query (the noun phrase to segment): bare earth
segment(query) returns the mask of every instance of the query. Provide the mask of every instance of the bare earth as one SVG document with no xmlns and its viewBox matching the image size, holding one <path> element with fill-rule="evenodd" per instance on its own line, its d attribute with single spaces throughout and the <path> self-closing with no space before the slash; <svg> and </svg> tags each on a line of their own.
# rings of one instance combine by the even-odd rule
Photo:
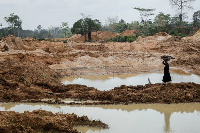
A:
<svg viewBox="0 0 200 133">
<path fill-rule="evenodd" d="M 145 37 L 140 36 L 137 40 L 132 43 L 117 43 L 101 41 L 108 36 L 114 36 L 114 34 L 108 33 L 98 33 L 98 37 L 96 36 L 96 42 L 86 43 L 79 41 L 75 41 L 81 39 L 81 36 L 77 35 L 68 39 L 68 43 L 58 42 L 52 41 L 54 40 L 40 42 L 31 38 L 27 38 L 23 39 L 10 36 L 1 39 L 0 42 L 0 68 L 0 102 L 40 102 L 44 99 L 52 99 L 45 101 L 49 103 L 62 103 L 62 99 L 94 100 L 94 102 L 90 103 L 85 102 L 84 104 L 118 104 L 141 103 L 171 103 L 200 102 L 200 85 L 193 83 L 173 83 L 165 85 L 159 84 L 148 84 L 144 86 L 123 86 L 114 88 L 109 91 L 100 91 L 94 88 L 81 85 L 69 85 L 65 86 L 60 83 L 62 77 L 74 75 L 78 76 L 83 75 L 95 75 L 110 74 L 114 73 L 119 74 L 126 74 L 142 72 L 152 72 L 164 69 L 160 57 L 163 55 L 170 55 L 176 58 L 170 62 L 170 67 L 175 67 L 187 70 L 195 74 L 200 75 L 200 30 L 194 36 L 182 38 L 171 36 L 165 33 L 159 33 L 153 36 Z M 0 125 L 0 131 L 6 131 L 11 129 L 3 128 L 5 125 Z M 22 129 L 26 131 L 37 131 L 31 127 L 28 129 Z M 63 132 L 62 128 L 55 127 L 56 131 Z M 12 112 L 9 113 L 18 116 L 20 115 Z M 10 112 L 0 112 L 3 115 Z M 36 115 L 37 111 L 29 115 Z M 21 114 L 26 116 L 27 113 Z M 18 131 L 19 127 L 16 128 Z"/>
<path fill-rule="evenodd" d="M 114 73 L 119 74 L 125 74 L 143 72 L 151 72 L 161 70 L 163 69 L 162 60 L 159 58 L 163 55 L 171 55 L 177 59 L 170 61 L 170 66 L 184 69 L 200 76 L 200 30 L 196 34 L 190 37 L 183 38 L 171 36 L 165 33 L 157 33 L 156 35 L 147 37 L 143 36 L 138 37 L 137 40 L 132 43 L 95 42 L 85 43 L 70 41 L 68 43 L 49 41 L 44 41 L 40 42 L 31 38 L 27 38 L 23 39 L 10 36 L 1 39 L 0 44 L 0 49 L 4 52 L 0 52 L 0 84 L 1 90 L 0 97 L 1 101 L 15 101 L 28 100 L 26 101 L 34 100 L 38 101 L 44 98 L 54 98 L 52 99 L 67 98 L 88 99 L 104 101 L 112 99 L 106 99 L 99 97 L 99 93 L 109 93 L 113 90 L 106 92 L 101 92 L 94 88 L 90 88 L 85 86 L 73 85 L 65 86 L 60 83 L 61 78 L 64 76 L 69 76 L 74 75 L 78 76 L 83 75 L 95 75 L 110 74 Z M 188 83 L 182 83 L 180 84 L 172 84 L 171 86 L 175 93 L 181 84 L 192 85 Z M 156 84 L 144 88 L 152 88 L 152 86 L 157 89 L 158 89 L 164 86 Z M 164 102 L 164 99 L 158 99 L 157 101 L 153 100 L 147 102 Z M 143 100 L 134 100 L 134 98 L 129 102 L 146 102 Z M 193 84 L 193 89 L 200 89 L 199 85 Z M 86 98 L 82 95 L 89 95 L 90 90 L 94 94 Z M 149 97 L 151 97 L 154 90 L 153 88 L 149 93 Z M 187 102 L 188 100 L 175 101 L 173 102 Z M 136 97 L 140 93 L 136 93 L 131 97 Z M 189 89 L 187 93 L 192 93 Z M 117 93 L 115 97 L 120 97 Z M 189 88 L 180 88 L 186 90 Z M 125 102 L 124 100 L 120 101 L 117 102 Z M 179 98 L 179 94 L 177 94 L 177 98 Z M 194 101 L 198 101 L 197 99 L 193 99 Z M 76 94 L 78 90 L 78 97 Z M 168 95 L 168 92 L 164 92 Z"/>
</svg>

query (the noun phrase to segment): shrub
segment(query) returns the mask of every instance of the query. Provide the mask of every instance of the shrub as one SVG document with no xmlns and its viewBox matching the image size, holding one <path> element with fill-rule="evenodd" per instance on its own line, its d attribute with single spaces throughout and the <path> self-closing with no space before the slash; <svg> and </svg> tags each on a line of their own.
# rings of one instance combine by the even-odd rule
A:
<svg viewBox="0 0 200 133">
<path fill-rule="evenodd" d="M 107 41 L 112 42 L 132 42 L 136 40 L 137 36 L 118 36 L 114 38 L 107 39 Z"/>
<path fill-rule="evenodd" d="M 38 38 L 39 41 L 44 41 L 46 39 L 44 38 Z"/>
<path fill-rule="evenodd" d="M 61 42 L 66 43 L 68 42 L 68 40 L 64 40 Z"/>
</svg>

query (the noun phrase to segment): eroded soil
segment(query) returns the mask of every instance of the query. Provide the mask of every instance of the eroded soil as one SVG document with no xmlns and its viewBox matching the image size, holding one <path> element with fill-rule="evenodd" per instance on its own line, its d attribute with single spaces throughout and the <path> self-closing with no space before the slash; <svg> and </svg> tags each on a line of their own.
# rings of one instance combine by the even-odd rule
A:
<svg viewBox="0 0 200 133">
<path fill-rule="evenodd" d="M 141 72 L 151 72 L 163 69 L 162 60 L 159 58 L 163 55 L 170 55 L 176 58 L 170 62 L 170 66 L 185 69 L 195 74 L 200 75 L 200 31 L 193 36 L 184 38 L 170 36 L 165 33 L 159 33 L 153 36 L 146 37 L 142 36 L 132 43 L 117 43 L 107 42 L 103 40 L 103 36 L 107 37 L 106 34 L 112 33 L 100 34 L 99 32 L 98 36 L 102 35 L 98 42 L 85 43 L 77 41 L 81 36 L 68 39 L 68 43 L 49 41 L 38 41 L 31 38 L 22 39 L 11 36 L 0 39 L 0 68 L 0 102 L 40 102 L 44 99 L 52 99 L 47 101 L 49 103 L 63 103 L 62 100 L 68 98 L 82 100 L 93 100 L 98 102 L 86 103 L 83 104 L 118 104 L 141 103 L 175 103 L 196 102 L 200 102 L 200 85 L 193 83 L 173 83 L 164 85 L 162 84 L 148 84 L 144 86 L 120 86 L 108 91 L 100 91 L 92 87 L 88 87 L 83 85 L 64 85 L 60 82 L 62 77 L 74 75 L 78 77 L 81 75 L 98 75 L 115 73 L 120 74 L 125 74 Z M 73 124 L 65 123 L 61 120 L 71 117 L 74 117 L 76 125 L 83 119 L 83 123 L 89 123 L 88 119 L 84 118 L 79 118 L 74 115 L 69 115 L 53 114 L 48 112 L 34 111 L 33 113 L 27 112 L 22 114 L 11 112 L 1 112 L 0 120 L 5 122 L 0 127 L 0 131 L 11 131 L 15 132 L 26 131 L 36 132 L 40 129 L 49 132 L 51 129 L 57 132 L 78 132 L 72 129 Z M 51 121 L 59 120 L 59 126 Z M 26 125 L 25 121 L 30 119 L 30 125 Z M 69 128 L 65 129 L 63 125 L 67 125 Z M 48 116 L 42 117 L 41 113 Z M 41 121 L 43 123 L 36 124 Z"/>
<path fill-rule="evenodd" d="M 93 120 L 94 121 L 89 120 L 87 116 L 78 117 L 77 115 L 73 114 L 64 114 L 58 113 L 54 114 L 50 112 L 46 111 L 38 110 L 36 110 L 32 112 L 25 111 L 24 113 L 19 113 L 11 111 L 1 111 L 0 114 L 0 122 L 1 120 L 0 127 L 0 132 L 3 133 L 19 133 L 24 132 L 35 133 L 42 132 L 47 133 L 51 132 L 58 133 L 78 133 L 78 131 L 74 129 L 73 128 L 73 127 L 78 126 L 87 126 L 103 128 L 108 128 L 108 126 L 102 122 Z"/>
<path fill-rule="evenodd" d="M 69 85 L 65 86 L 60 83 L 60 79 L 64 76 L 69 75 L 94 75 L 114 73 L 135 73 L 145 71 L 149 72 L 163 69 L 162 62 L 160 58 L 161 55 L 171 55 L 177 59 L 170 61 L 170 66 L 186 69 L 196 74 L 200 74 L 200 39 L 199 41 L 200 32 L 197 32 L 194 36 L 185 38 L 171 36 L 165 33 L 159 33 L 153 36 L 146 37 L 142 36 L 138 37 L 137 40 L 132 43 L 116 43 L 106 42 L 102 43 L 98 42 L 86 43 L 68 42 L 68 43 L 44 41 L 40 42 L 30 38 L 23 39 L 10 36 L 1 39 L 1 48 L 3 52 L 0 52 L 0 68 L 0 85 L 1 89 L 0 98 L 2 102 L 39 101 L 45 98 L 53 99 L 58 102 L 62 99 L 69 98 L 83 100 L 96 100 L 111 103 L 160 103 L 199 102 L 199 93 L 200 85 L 192 83 L 168 84 L 166 85 L 158 84 L 142 86 L 122 86 L 109 91 L 100 91 L 94 88 L 80 85 Z M 7 49 L 5 52 L 5 45 Z"/>
</svg>

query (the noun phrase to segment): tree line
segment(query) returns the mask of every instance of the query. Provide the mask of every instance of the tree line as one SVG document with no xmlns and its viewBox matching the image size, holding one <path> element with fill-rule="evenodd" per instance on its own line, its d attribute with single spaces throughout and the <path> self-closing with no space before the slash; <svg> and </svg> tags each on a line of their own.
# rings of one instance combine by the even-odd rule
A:
<svg viewBox="0 0 200 133">
<path fill-rule="evenodd" d="M 136 31 L 136 36 L 144 35 L 146 36 L 153 35 L 159 32 L 165 32 L 171 35 L 179 36 L 183 37 L 192 34 L 200 28 L 200 10 L 193 13 L 193 22 L 183 21 L 186 16 L 184 11 L 191 8 L 190 3 L 195 0 L 170 0 L 172 6 L 176 8 L 178 12 L 177 16 L 172 16 L 169 14 L 165 14 L 161 12 L 155 16 L 153 20 L 148 18 L 154 15 L 154 11 L 157 9 L 149 9 L 138 7 L 134 7 L 133 9 L 138 11 L 140 15 L 141 20 L 137 21 L 134 21 L 130 23 L 126 23 L 123 19 L 118 19 L 118 17 L 108 17 L 106 20 L 106 24 L 104 25 L 97 19 L 93 19 L 89 16 L 82 14 L 82 18 L 77 21 L 73 24 L 73 27 L 69 28 L 68 23 L 63 21 L 59 27 L 55 27 L 51 26 L 47 29 L 42 28 L 39 24 L 35 30 L 23 30 L 22 25 L 22 21 L 19 16 L 13 13 L 9 16 L 4 18 L 7 23 L 10 26 L 0 29 L 0 37 L 6 36 L 10 34 L 16 36 L 24 38 L 28 37 L 32 37 L 41 40 L 45 38 L 58 38 L 69 37 L 75 34 L 80 34 L 85 36 L 85 41 L 91 41 L 91 32 L 100 30 L 101 31 L 108 31 L 118 33 L 120 33 L 127 29 L 134 30 Z M 122 40 L 132 40 L 132 38 L 126 38 L 127 39 L 122 38 Z"/>
</svg>

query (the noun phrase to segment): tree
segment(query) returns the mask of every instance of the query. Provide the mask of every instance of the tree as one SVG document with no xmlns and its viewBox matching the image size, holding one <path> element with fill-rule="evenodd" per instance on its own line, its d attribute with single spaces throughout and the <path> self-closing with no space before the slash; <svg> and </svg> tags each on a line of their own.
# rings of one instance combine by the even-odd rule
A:
<svg viewBox="0 0 200 133">
<path fill-rule="evenodd" d="M 150 20 L 148 19 L 149 17 L 150 16 L 154 15 L 153 11 L 155 11 L 155 9 L 148 9 L 136 7 L 134 9 L 138 11 L 139 11 L 139 12 L 141 18 L 141 22 L 144 23 L 145 23 Z"/>
<path fill-rule="evenodd" d="M 41 29 L 42 31 L 42 26 L 40 25 L 38 25 L 37 28 L 37 29 L 40 34 Z"/>
<path fill-rule="evenodd" d="M 167 23 L 168 25 L 170 21 L 170 14 L 166 14 L 166 15 L 163 13 L 161 12 L 155 17 L 154 22 L 155 24 L 160 27 L 166 27 Z"/>
<path fill-rule="evenodd" d="M 107 19 L 105 21 L 106 23 L 104 27 L 103 26 L 104 30 L 107 30 L 111 32 L 116 32 L 118 20 L 118 16 L 114 16 L 116 17 L 107 17 Z"/>
<path fill-rule="evenodd" d="M 62 22 L 61 26 L 60 27 L 62 30 L 63 35 L 64 33 L 64 37 L 69 37 L 70 32 L 68 24 L 68 22 Z"/>
<path fill-rule="evenodd" d="M 140 25 L 139 21 L 136 21 L 129 23 L 127 28 L 131 30 L 139 30 L 140 29 Z"/>
<path fill-rule="evenodd" d="M 2 37 L 2 33 L 0 31 L 0 39 Z M 2 26 L 1 22 L 0 25 L 1 26 Z"/>
<path fill-rule="evenodd" d="M 184 14 L 183 10 L 186 8 L 189 9 L 193 8 L 190 6 L 191 2 L 196 1 L 194 0 L 170 0 L 170 3 L 174 6 L 178 8 L 176 9 L 180 12 L 178 13 L 179 19 L 179 24 L 181 28 L 182 26 L 183 18 Z"/>
<path fill-rule="evenodd" d="M 59 38 L 62 33 L 62 29 L 61 31 L 60 27 L 58 27 L 50 26 L 48 29 L 48 38 Z"/>
<path fill-rule="evenodd" d="M 13 35 L 15 36 L 15 30 L 17 27 L 18 31 L 18 38 L 19 36 L 19 30 L 22 29 L 21 24 L 22 26 L 22 22 L 20 18 L 18 17 L 20 16 L 18 16 L 13 13 L 12 14 L 11 13 L 9 17 L 6 17 L 4 18 L 9 25 L 10 27 L 13 31 Z"/>
<path fill-rule="evenodd" d="M 85 17 L 81 19 L 74 23 L 72 28 L 71 31 L 73 34 L 80 34 L 85 36 L 85 41 L 87 40 L 86 37 L 88 34 L 88 41 L 91 41 L 91 33 L 92 31 L 96 31 L 100 29 L 101 27 L 101 22 L 98 20 L 97 19 L 93 20 L 87 16 L 88 17 Z"/>
<path fill-rule="evenodd" d="M 194 11 L 193 18 L 193 26 L 196 27 L 200 28 L 200 10 L 195 12 Z"/>
<path fill-rule="evenodd" d="M 120 33 L 126 30 L 128 27 L 127 23 L 122 19 L 116 24 L 116 30 L 119 34 Z"/>
</svg>

